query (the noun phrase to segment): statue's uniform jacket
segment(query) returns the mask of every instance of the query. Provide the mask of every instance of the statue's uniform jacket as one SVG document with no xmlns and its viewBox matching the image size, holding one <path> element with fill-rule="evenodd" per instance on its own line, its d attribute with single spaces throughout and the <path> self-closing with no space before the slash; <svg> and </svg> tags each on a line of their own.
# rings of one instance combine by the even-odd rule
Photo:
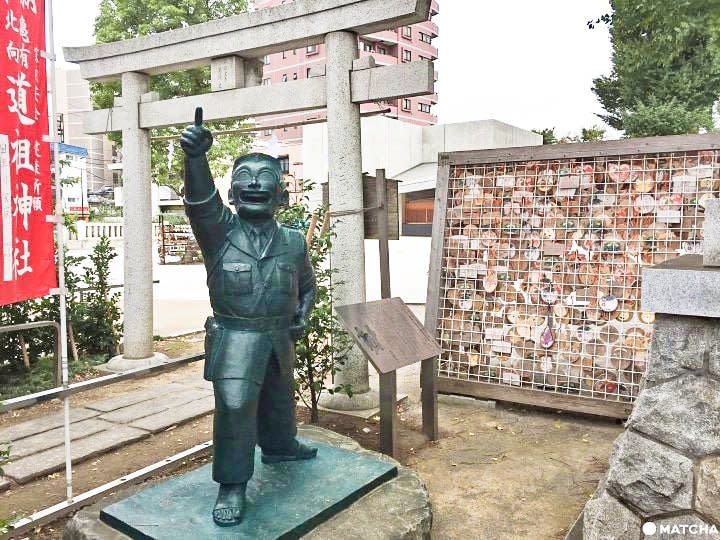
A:
<svg viewBox="0 0 720 540">
<path fill-rule="evenodd" d="M 246 482 L 252 474 L 255 438 L 264 450 L 294 441 L 295 431 L 293 384 L 294 344 L 288 329 L 296 319 L 300 296 L 315 286 L 312 268 L 308 259 L 304 235 L 300 232 L 273 222 L 267 243 L 260 253 L 252 243 L 249 232 L 251 226 L 223 205 L 217 190 L 205 200 L 196 202 L 185 200 L 186 211 L 204 258 L 211 304 L 214 314 L 206 324 L 206 353 L 204 377 L 214 383 L 216 395 L 214 479 L 221 483 Z"/>
</svg>

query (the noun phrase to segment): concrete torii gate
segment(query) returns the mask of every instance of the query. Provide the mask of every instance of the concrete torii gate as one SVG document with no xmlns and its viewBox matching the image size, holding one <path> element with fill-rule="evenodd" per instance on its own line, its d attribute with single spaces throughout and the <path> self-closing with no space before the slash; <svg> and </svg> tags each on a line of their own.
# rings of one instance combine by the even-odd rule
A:
<svg viewBox="0 0 720 540">
<path fill-rule="evenodd" d="M 122 97 L 116 99 L 113 108 L 85 113 L 84 129 L 88 135 L 122 130 L 124 171 L 124 356 L 114 362 L 119 369 L 143 367 L 156 362 L 153 350 L 153 322 L 150 129 L 193 122 L 195 107 L 202 106 L 207 121 L 327 108 L 330 203 L 333 212 L 342 212 L 344 216 L 332 219 L 337 235 L 333 248 L 333 263 L 339 274 L 335 292 L 337 305 L 365 302 L 363 215 L 362 176 L 359 104 L 434 93 L 434 69 L 429 60 L 375 68 L 372 59 L 358 59 L 358 36 L 421 22 L 429 17 L 431 0 L 297 0 L 292 3 L 157 34 L 107 44 L 63 49 L 66 60 L 79 64 L 82 76 L 89 81 L 121 80 Z M 327 49 L 326 75 L 272 86 L 261 86 L 261 57 L 277 52 L 324 43 Z M 211 65 L 212 93 L 160 101 L 157 93 L 148 92 L 151 75 Z M 354 386 L 354 399 L 336 408 L 367 408 L 375 404 L 369 392 L 367 361 L 359 354 L 347 361 L 338 382 Z"/>
</svg>

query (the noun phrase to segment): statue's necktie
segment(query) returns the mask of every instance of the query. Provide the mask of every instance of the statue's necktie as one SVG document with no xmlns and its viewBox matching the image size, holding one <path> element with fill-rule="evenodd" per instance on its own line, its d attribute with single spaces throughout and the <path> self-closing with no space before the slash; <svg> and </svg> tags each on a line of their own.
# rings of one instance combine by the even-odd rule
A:
<svg viewBox="0 0 720 540">
<path fill-rule="evenodd" d="M 260 230 L 253 228 L 251 230 L 251 236 L 253 245 L 258 255 L 261 256 L 263 253 L 266 243 L 265 237 Z"/>
</svg>

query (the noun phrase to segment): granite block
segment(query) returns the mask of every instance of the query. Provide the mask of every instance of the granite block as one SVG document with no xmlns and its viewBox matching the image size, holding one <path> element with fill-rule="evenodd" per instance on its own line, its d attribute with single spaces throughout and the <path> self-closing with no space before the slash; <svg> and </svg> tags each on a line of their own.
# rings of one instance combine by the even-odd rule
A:
<svg viewBox="0 0 720 540">
<path fill-rule="evenodd" d="M 153 432 L 161 431 L 171 426 L 182 423 L 207 414 L 214 410 L 214 396 L 210 395 L 190 402 L 153 415 L 147 416 L 131 423 L 130 426 Z"/>
<path fill-rule="evenodd" d="M 141 418 L 171 410 L 173 408 L 207 396 L 209 392 L 204 390 L 188 388 L 187 390 L 173 394 L 169 396 L 163 395 L 159 395 L 153 399 L 145 401 L 106 413 L 98 417 L 104 420 L 116 423 L 129 423 Z"/>
<path fill-rule="evenodd" d="M 0 430 L 0 442 L 13 442 L 36 434 L 43 433 L 64 425 L 64 414 L 59 412 L 9 426 Z M 78 422 L 98 415 L 99 412 L 83 408 L 72 408 L 70 412 L 70 418 L 71 422 Z"/>
<path fill-rule="evenodd" d="M 175 392 L 187 390 L 187 387 L 175 383 L 172 383 L 136 391 L 130 391 L 114 397 L 90 403 L 84 407 L 106 413 L 156 398 L 159 396 L 165 396 Z"/>
<path fill-rule="evenodd" d="M 13 459 L 17 459 L 56 447 L 64 444 L 64 427 L 59 427 L 42 433 L 25 438 L 12 445 L 11 452 Z M 108 429 L 112 429 L 115 425 L 95 418 L 91 418 L 71 424 L 70 433 L 73 444 L 79 439 L 99 433 Z"/>
<path fill-rule="evenodd" d="M 136 441 L 149 436 L 147 431 L 125 426 L 119 426 L 113 425 L 110 429 L 72 443 L 72 463 L 80 462 L 93 456 Z M 59 446 L 11 462 L 3 467 L 5 475 L 22 484 L 36 478 L 62 469 L 65 465 L 65 453 L 64 446 Z"/>
<path fill-rule="evenodd" d="M 684 255 L 644 269 L 642 275 L 641 305 L 643 311 L 691 316 L 720 318 L 720 268 L 702 266 L 702 255 Z"/>
</svg>

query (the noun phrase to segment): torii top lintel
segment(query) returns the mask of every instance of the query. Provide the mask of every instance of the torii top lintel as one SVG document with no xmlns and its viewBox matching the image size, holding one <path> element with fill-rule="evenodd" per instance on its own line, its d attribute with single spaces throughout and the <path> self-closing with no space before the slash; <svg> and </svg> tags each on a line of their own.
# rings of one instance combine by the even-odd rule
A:
<svg viewBox="0 0 720 540">
<path fill-rule="evenodd" d="M 291 3 L 156 34 L 122 41 L 83 47 L 64 48 L 65 60 L 79 64 L 83 78 L 90 80 L 113 80 L 128 72 L 141 72 L 152 75 L 206 65 L 214 58 L 236 55 L 246 58 L 255 58 L 282 51 L 322 43 L 326 34 L 337 31 L 352 31 L 362 35 L 412 24 L 427 20 L 432 0 L 296 0 Z"/>
</svg>

